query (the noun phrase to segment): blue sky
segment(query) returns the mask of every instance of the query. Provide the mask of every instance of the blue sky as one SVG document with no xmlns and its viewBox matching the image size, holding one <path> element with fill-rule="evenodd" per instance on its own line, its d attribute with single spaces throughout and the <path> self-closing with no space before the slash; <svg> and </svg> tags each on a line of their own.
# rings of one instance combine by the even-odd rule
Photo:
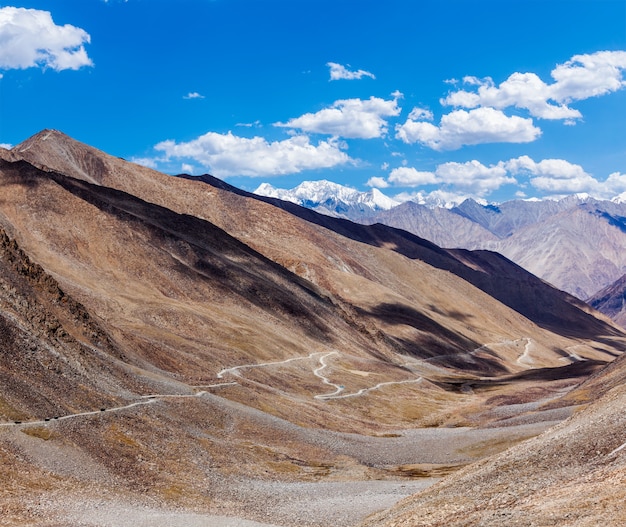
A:
<svg viewBox="0 0 626 527">
<path fill-rule="evenodd" d="M 107 152 L 171 173 L 210 173 L 249 191 L 266 181 L 277 187 L 290 188 L 305 180 L 326 179 L 362 190 L 376 187 L 388 195 L 408 199 L 477 197 L 488 201 L 555 196 L 583 191 L 606 199 L 626 192 L 626 0 L 425 0 L 126 0 L 34 0 L 0 2 L 0 144 L 15 145 L 43 128 L 54 128 Z"/>
</svg>

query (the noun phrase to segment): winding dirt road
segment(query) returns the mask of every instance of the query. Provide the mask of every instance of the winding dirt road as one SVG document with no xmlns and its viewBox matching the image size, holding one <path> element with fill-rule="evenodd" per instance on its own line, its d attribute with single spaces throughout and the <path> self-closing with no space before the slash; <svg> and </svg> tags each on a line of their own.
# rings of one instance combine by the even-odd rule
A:
<svg viewBox="0 0 626 527">
<path fill-rule="evenodd" d="M 17 421 L 0 423 L 0 427 L 9 427 L 39 425 L 44 425 L 50 422 L 59 421 L 88 416 L 99 415 L 109 412 L 118 412 L 139 406 L 151 404 L 160 399 L 173 398 L 191 398 L 200 397 L 208 392 L 204 391 L 200 391 L 194 394 L 158 394 L 141 396 L 141 400 L 118 407 L 102 408 L 100 410 L 81 412 L 37 420 L 31 421 Z M 238 383 L 229 382 L 203 386 L 207 388 L 212 388 L 237 384 Z"/>
</svg>

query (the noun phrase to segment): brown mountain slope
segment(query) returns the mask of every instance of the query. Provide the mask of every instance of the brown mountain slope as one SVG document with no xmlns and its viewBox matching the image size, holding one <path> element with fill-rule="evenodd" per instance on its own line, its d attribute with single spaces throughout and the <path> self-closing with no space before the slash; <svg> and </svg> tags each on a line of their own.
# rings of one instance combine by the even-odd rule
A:
<svg viewBox="0 0 626 527">
<path fill-rule="evenodd" d="M 624 274 L 626 267 L 626 236 L 622 225 L 615 222 L 609 215 L 598 210 L 591 204 L 583 204 L 553 215 L 539 223 L 522 228 L 509 237 L 498 241 L 481 244 L 482 247 L 500 252 L 526 269 L 558 287 L 585 300 L 602 288 L 608 285 Z"/>
<path fill-rule="evenodd" d="M 124 358 L 123 351 L 81 305 L 59 288 L 58 284 L 36 264 L 0 228 L 0 371 L 2 390 L 0 397 L 0 412 L 9 419 L 19 420 L 33 416 L 57 416 L 102 405 L 112 406 L 128 400 L 123 394 L 127 390 L 148 389 L 149 384 L 143 383 L 140 375 L 129 376 L 120 359 Z"/>
<path fill-rule="evenodd" d="M 347 238 L 379 247 L 390 248 L 412 259 L 418 259 L 438 268 L 450 271 L 477 286 L 535 322 L 566 334 L 578 327 L 598 324 L 596 319 L 577 320 L 581 310 L 588 310 L 586 304 L 554 290 L 548 293 L 544 283 L 498 256 L 483 252 L 481 256 L 471 256 L 475 261 L 467 265 L 468 254 L 444 250 L 429 242 L 403 231 L 381 225 L 365 226 L 319 214 L 291 203 L 246 193 L 209 176 L 177 180 L 149 169 L 128 163 L 80 143 L 57 131 L 45 130 L 17 146 L 10 152 L 14 159 L 22 158 L 37 166 L 121 190 L 180 213 L 188 214 L 207 219 L 269 258 L 293 270 L 295 254 L 303 263 L 313 259 L 316 264 L 327 265 L 326 257 L 314 248 L 306 247 L 304 251 L 299 250 L 298 239 L 302 237 L 315 243 L 320 238 L 319 229 L 304 224 L 276 211 L 278 207 L 310 223 L 324 227 Z M 592 330 L 599 335 L 612 331 L 601 325 Z M 267 223 L 271 224 L 268 229 L 257 226 Z M 266 207 L 262 203 L 269 203 L 276 207 Z"/>
<path fill-rule="evenodd" d="M 474 251 L 443 249 L 426 240 L 405 231 L 379 224 L 364 226 L 347 220 L 326 216 L 286 201 L 253 195 L 235 188 L 210 176 L 195 177 L 181 176 L 192 181 L 201 181 L 236 195 L 271 204 L 311 223 L 322 226 L 345 237 L 377 247 L 391 249 L 413 260 L 419 260 L 439 269 L 450 271 L 536 323 L 558 333 L 570 336 L 581 334 L 610 334 L 612 330 L 605 328 L 605 321 L 598 320 L 597 315 L 585 317 L 581 312 L 590 312 L 589 306 L 575 297 L 555 289 L 501 255 L 487 251 Z M 226 223 L 236 232 L 239 227 L 231 217 Z M 229 212 L 223 211 L 216 221 L 224 221 L 223 215 Z M 229 204 L 237 203 L 232 196 L 228 196 Z M 271 247 L 269 255 L 282 249 Z M 245 226 L 247 222 L 243 221 L 239 223 Z M 260 239 L 259 243 L 268 242 Z M 261 250 L 267 251 L 266 245 Z"/>
<path fill-rule="evenodd" d="M 626 416 L 623 411 L 626 400 L 626 362 L 622 356 L 608 371 L 598 375 L 572 393 L 598 389 L 603 395 L 599 400 L 571 418 L 538 437 L 520 444 L 501 454 L 465 468 L 424 492 L 405 501 L 392 510 L 372 518 L 364 524 L 369 527 L 436 526 L 479 526 L 525 525 L 590 527 L 599 525 L 616 526 L 626 524 L 626 511 L 623 505 L 626 497 Z"/>
<path fill-rule="evenodd" d="M 0 466 L 7 485 L 0 493 L 3 517 L 15 518 L 14 524 L 37 525 L 53 505 L 37 499 L 43 489 L 61 505 L 102 496 L 144 504 L 151 500 L 199 510 L 267 519 L 280 502 L 269 482 L 397 480 L 412 475 L 409 464 L 445 472 L 542 431 L 548 421 L 564 417 L 579 400 L 556 404 L 564 394 L 624 349 L 624 334 L 606 320 L 579 309 L 566 297 L 493 254 L 445 251 L 412 235 L 378 225 L 369 227 L 328 220 L 279 203 L 258 200 L 207 178 L 195 181 L 163 175 L 107 155 L 48 130 L 0 157 L 0 227 L 5 231 L 0 271 L 7 349 L 0 395 Z M 530 412 L 523 427 L 496 428 L 518 403 L 536 405 L 551 401 L 554 410 Z M 328 525 L 328 521 L 291 514 L 280 525 Z M 31 365 L 27 342 L 31 333 L 44 335 L 35 340 L 39 363 Z M 492 423 L 494 432 L 449 427 Z M 498 288 L 508 305 L 520 304 L 518 312 L 487 293 Z M 490 447 L 478 448 L 485 438 L 498 437 Z M 413 438 L 426 436 L 429 449 Z M 48 380 L 47 365 L 59 376 Z"/>
<path fill-rule="evenodd" d="M 626 327 L 626 274 L 616 281 L 595 294 L 586 301 L 594 308 L 598 310 L 623 327 Z"/>
<path fill-rule="evenodd" d="M 495 241 L 499 238 L 494 234 L 476 222 L 442 207 L 432 208 L 409 201 L 385 211 L 380 211 L 371 217 L 365 218 L 359 222 L 367 224 L 377 222 L 407 231 L 429 240 L 442 247 L 466 247 L 468 240 L 477 246 L 480 242 Z"/>
<path fill-rule="evenodd" d="M 382 285 L 387 285 L 376 265 L 367 270 L 358 265 L 368 259 L 345 254 L 343 236 L 372 245 L 390 248 L 408 257 L 454 273 L 482 288 L 538 323 L 566 333 L 581 328 L 598 335 L 610 334 L 613 330 L 593 317 L 585 317 L 569 304 L 577 302 L 560 294 L 497 255 L 464 253 L 459 256 L 409 234 L 379 225 L 368 227 L 326 217 L 287 203 L 270 201 L 317 225 L 309 225 L 264 204 L 226 186 L 227 192 L 199 181 L 186 182 L 129 164 L 74 141 L 58 132 L 44 131 L 13 150 L 36 160 L 41 166 L 43 157 L 59 164 L 80 177 L 86 165 L 94 165 L 93 158 L 101 159 L 98 172 L 91 178 L 116 188 L 134 192 L 138 195 L 176 211 L 205 217 L 273 260 L 336 294 L 344 288 L 342 282 L 336 286 L 329 282 L 329 277 L 339 268 L 338 280 L 344 279 L 346 268 L 352 267 L 351 275 L 362 274 L 368 279 L 374 275 Z M 324 229 L 318 229 L 317 223 L 341 235 L 336 236 Z M 585 309 L 585 305 L 579 302 L 575 307 Z M 470 266 L 464 264 L 471 259 Z"/>
<path fill-rule="evenodd" d="M 583 300 L 621 277 L 626 269 L 626 209 L 623 204 L 574 196 L 570 196 L 558 201 L 545 200 L 536 202 L 516 200 L 499 204 L 481 205 L 470 198 L 451 210 L 439 208 L 431 209 L 409 202 L 361 220 L 366 223 L 376 221 L 402 228 L 446 247 L 459 247 L 469 249 L 488 249 L 502 254 L 537 276 Z"/>
</svg>

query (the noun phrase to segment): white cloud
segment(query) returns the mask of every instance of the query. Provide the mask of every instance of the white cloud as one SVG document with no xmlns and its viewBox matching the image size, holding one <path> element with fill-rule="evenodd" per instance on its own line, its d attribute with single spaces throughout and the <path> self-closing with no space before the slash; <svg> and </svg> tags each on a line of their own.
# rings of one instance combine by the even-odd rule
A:
<svg viewBox="0 0 626 527">
<path fill-rule="evenodd" d="M 443 116 L 439 126 L 426 122 L 409 119 L 402 125 L 396 125 L 396 137 L 408 144 L 420 143 L 435 150 L 453 150 L 465 145 L 500 142 L 519 143 L 532 142 L 540 136 L 541 130 L 533 125 L 532 119 L 505 115 L 502 111 L 491 108 L 480 107 L 469 111 L 457 110 Z"/>
<path fill-rule="evenodd" d="M 199 93 L 197 92 L 191 92 L 184 96 L 183 95 L 183 99 L 189 100 L 192 99 L 204 99 L 205 97 Z"/>
<path fill-rule="evenodd" d="M 551 175 L 547 176 L 539 176 L 531 179 L 531 184 L 536 188 L 551 194 L 567 194 L 587 192 L 591 191 L 591 187 L 595 187 L 597 182 L 590 176 L 583 178 L 561 178 Z"/>
<path fill-rule="evenodd" d="M 84 44 L 90 42 L 90 35 L 82 29 L 68 24 L 61 26 L 55 24 L 50 12 L 37 10 L 12 7 L 0 8 L 0 69 L 23 69 L 33 67 L 50 68 L 57 71 L 68 69 L 75 70 L 85 66 L 93 66 L 92 62 L 85 51 Z"/>
<path fill-rule="evenodd" d="M 623 78 L 623 74 L 626 69 L 626 51 L 602 51 L 592 54 L 576 55 L 565 63 L 556 67 L 551 74 L 556 83 L 551 86 L 551 95 L 554 100 L 567 103 L 572 101 L 585 99 L 610 93 L 625 88 L 626 82 Z"/>
<path fill-rule="evenodd" d="M 399 167 L 392 170 L 388 178 L 388 183 L 398 186 L 405 187 L 416 187 L 426 185 L 439 183 L 438 179 L 434 173 L 426 171 L 418 171 L 417 169 L 410 167 Z"/>
<path fill-rule="evenodd" d="M 539 190 L 553 194 L 586 192 L 598 190 L 598 182 L 580 166 L 561 159 L 547 159 L 537 162 L 526 156 L 522 156 L 516 159 L 509 160 L 506 164 L 507 169 L 512 173 L 519 174 L 530 174 L 530 184 Z"/>
<path fill-rule="evenodd" d="M 0 148 L 3 148 L 9 150 L 13 148 L 13 145 L 6 143 L 0 143 Z"/>
<path fill-rule="evenodd" d="M 526 156 L 522 156 L 516 159 L 512 159 L 503 164 L 511 174 L 530 174 L 530 184 L 537 189 L 555 195 L 578 193 L 588 193 L 599 198 L 610 198 L 626 190 L 626 176 L 617 172 L 610 174 L 605 181 L 598 180 L 584 170 L 582 166 L 560 159 L 547 159 L 537 162 Z"/>
<path fill-rule="evenodd" d="M 393 196 L 393 200 L 401 202 L 412 201 L 419 204 L 431 207 L 438 206 L 450 208 L 461 203 L 471 197 L 480 202 L 485 201 L 465 193 L 438 189 L 431 192 L 418 191 L 416 192 L 403 192 Z"/>
<path fill-rule="evenodd" d="M 233 135 L 231 132 L 224 134 L 210 132 L 188 142 L 177 143 L 171 140 L 163 141 L 155 146 L 156 150 L 164 153 L 165 157 L 161 162 L 166 162 L 173 158 L 191 160 L 204 166 L 216 177 L 241 176 L 267 176 L 291 174 L 311 169 L 330 168 L 354 161 L 342 149 L 337 140 L 320 141 L 317 145 L 311 144 L 309 137 L 302 135 L 297 135 L 281 141 L 269 142 L 261 137 L 246 138 Z"/>
<path fill-rule="evenodd" d="M 194 166 L 190 164 L 186 163 L 182 163 L 181 168 L 181 172 L 185 174 L 193 175 L 194 171 Z"/>
<path fill-rule="evenodd" d="M 584 170 L 582 166 L 560 159 L 545 159 L 537 162 L 528 156 L 523 156 L 487 166 L 474 159 L 465 163 L 449 162 L 438 165 L 433 171 L 421 171 L 412 167 L 401 167 L 393 169 L 387 178 L 373 177 L 367 182 L 369 186 L 381 188 L 396 187 L 414 188 L 435 185 L 439 187 L 436 192 L 426 192 L 421 190 L 416 193 L 403 193 L 393 198 L 402 201 L 412 200 L 421 203 L 437 203 L 438 198 L 446 202 L 455 201 L 455 197 L 482 199 L 505 185 L 517 185 L 517 197 L 526 197 L 527 187 L 532 187 L 546 196 L 562 196 L 575 193 L 585 193 L 601 199 L 609 199 L 621 194 L 626 195 L 626 174 L 615 172 L 602 181 L 595 178 Z"/>
<path fill-rule="evenodd" d="M 261 121 L 259 120 L 257 120 L 251 123 L 243 123 L 241 122 L 236 124 L 235 126 L 240 127 L 250 128 L 255 127 L 260 127 L 261 125 Z"/>
<path fill-rule="evenodd" d="M 374 176 L 369 179 L 366 184 L 367 186 L 375 188 L 388 188 L 390 185 L 385 179 L 384 177 Z"/>
<path fill-rule="evenodd" d="M 517 182 L 515 178 L 509 175 L 504 164 L 500 163 L 488 167 L 477 161 L 473 160 L 465 163 L 450 162 L 438 165 L 434 172 L 428 171 L 420 171 L 412 167 L 400 167 L 391 171 L 385 184 L 400 187 L 418 187 L 435 184 L 451 188 L 462 189 L 465 195 L 470 192 L 477 196 L 484 196 L 506 184 L 513 184 Z"/>
<path fill-rule="evenodd" d="M 298 129 L 306 132 L 324 134 L 338 137 L 368 139 L 384 137 L 388 131 L 387 122 L 383 117 L 399 116 L 400 110 L 397 103 L 397 99 L 387 100 L 371 96 L 368 100 L 354 99 L 338 100 L 330 107 L 314 113 L 307 113 L 297 118 L 292 119 L 285 123 L 275 123 L 274 126 Z"/>
<path fill-rule="evenodd" d="M 450 162 L 438 166 L 436 170 L 437 177 L 442 183 L 469 190 L 482 197 L 506 184 L 513 184 L 517 182 L 516 179 L 508 175 L 505 167 L 500 163 L 488 167 L 475 160 L 464 163 Z"/>
<path fill-rule="evenodd" d="M 464 77 L 463 82 L 469 86 L 476 87 L 475 91 L 460 90 L 452 93 L 442 100 L 442 104 L 465 108 L 488 107 L 499 109 L 514 107 L 528 110 L 532 116 L 544 119 L 566 120 L 566 124 L 573 124 L 574 120 L 583 117 L 579 111 L 566 105 L 572 102 L 606 94 L 622 89 L 626 84 L 623 78 L 623 73 L 626 68 L 626 51 L 603 51 L 592 54 L 577 55 L 563 64 L 557 65 L 551 73 L 554 83 L 548 85 L 534 73 L 514 73 L 497 87 L 491 78 L 479 79 L 475 77 Z"/>
<path fill-rule="evenodd" d="M 458 108 L 442 117 L 439 126 L 432 122 L 432 113 L 425 109 L 414 108 L 406 122 L 396 126 L 396 137 L 408 144 L 419 143 L 436 150 L 452 150 L 467 145 L 498 142 L 524 143 L 533 141 L 541 135 L 541 130 L 535 126 L 532 119 L 503 113 L 508 108 L 527 110 L 531 117 L 561 121 L 570 127 L 583 118 L 580 110 L 567 106 L 574 101 L 607 94 L 625 88 L 626 51 L 602 51 L 593 54 L 577 55 L 568 61 L 555 67 L 551 73 L 554 82 L 546 83 L 535 73 L 514 73 L 498 86 L 490 77 L 482 78 L 467 76 L 462 79 L 466 89 L 453 91 L 440 101 L 442 105 L 454 106 Z"/>
<path fill-rule="evenodd" d="M 618 172 L 616 172 L 609 175 L 605 182 L 602 183 L 603 191 L 602 197 L 608 198 L 612 198 L 618 195 L 623 195 L 626 191 L 626 174 L 622 174 Z"/>
<path fill-rule="evenodd" d="M 521 173 L 526 172 L 538 176 L 553 176 L 560 179 L 578 179 L 590 177 L 580 165 L 574 164 L 562 159 L 547 159 L 537 162 L 528 156 L 521 156 L 521 157 L 509 160 L 504 165 L 511 173 Z"/>
<path fill-rule="evenodd" d="M 415 107 L 410 113 L 408 117 L 411 120 L 425 120 L 432 121 L 434 118 L 433 114 L 430 110 L 421 108 Z"/>
<path fill-rule="evenodd" d="M 132 162 L 142 166 L 156 170 L 159 168 L 159 160 L 152 158 L 138 157 L 130 158 Z"/>
<path fill-rule="evenodd" d="M 332 62 L 328 62 L 327 65 L 330 69 L 330 81 L 339 80 L 358 80 L 364 77 L 369 77 L 375 79 L 375 75 L 370 72 L 360 69 L 356 71 L 350 71 L 344 66 L 340 64 Z"/>
<path fill-rule="evenodd" d="M 472 78 L 470 84 L 479 86 L 477 93 L 460 90 L 451 94 L 441 103 L 459 107 L 474 108 L 479 106 L 500 109 L 514 107 L 527 109 L 533 116 L 545 119 L 573 119 L 581 117 L 581 113 L 564 105 L 555 105 L 548 102 L 551 97 L 550 88 L 534 73 L 515 73 L 497 87 L 490 78 L 479 80 Z"/>
</svg>

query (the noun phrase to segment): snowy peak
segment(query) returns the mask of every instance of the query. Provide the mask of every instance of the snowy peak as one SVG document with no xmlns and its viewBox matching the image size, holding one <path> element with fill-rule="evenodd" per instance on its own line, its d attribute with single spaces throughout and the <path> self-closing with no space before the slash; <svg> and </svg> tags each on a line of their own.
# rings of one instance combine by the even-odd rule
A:
<svg viewBox="0 0 626 527">
<path fill-rule="evenodd" d="M 611 199 L 612 202 L 618 204 L 625 204 L 626 202 L 626 192 L 624 192 L 620 194 Z"/>
<path fill-rule="evenodd" d="M 400 204 L 400 202 L 388 197 L 377 189 L 366 192 L 362 192 L 355 189 L 324 180 L 318 181 L 306 181 L 292 189 L 278 189 L 267 183 L 263 183 L 253 192 L 258 195 L 276 198 L 298 204 L 331 215 L 351 218 L 357 215 L 361 216 L 384 210 L 388 210 Z"/>
</svg>

